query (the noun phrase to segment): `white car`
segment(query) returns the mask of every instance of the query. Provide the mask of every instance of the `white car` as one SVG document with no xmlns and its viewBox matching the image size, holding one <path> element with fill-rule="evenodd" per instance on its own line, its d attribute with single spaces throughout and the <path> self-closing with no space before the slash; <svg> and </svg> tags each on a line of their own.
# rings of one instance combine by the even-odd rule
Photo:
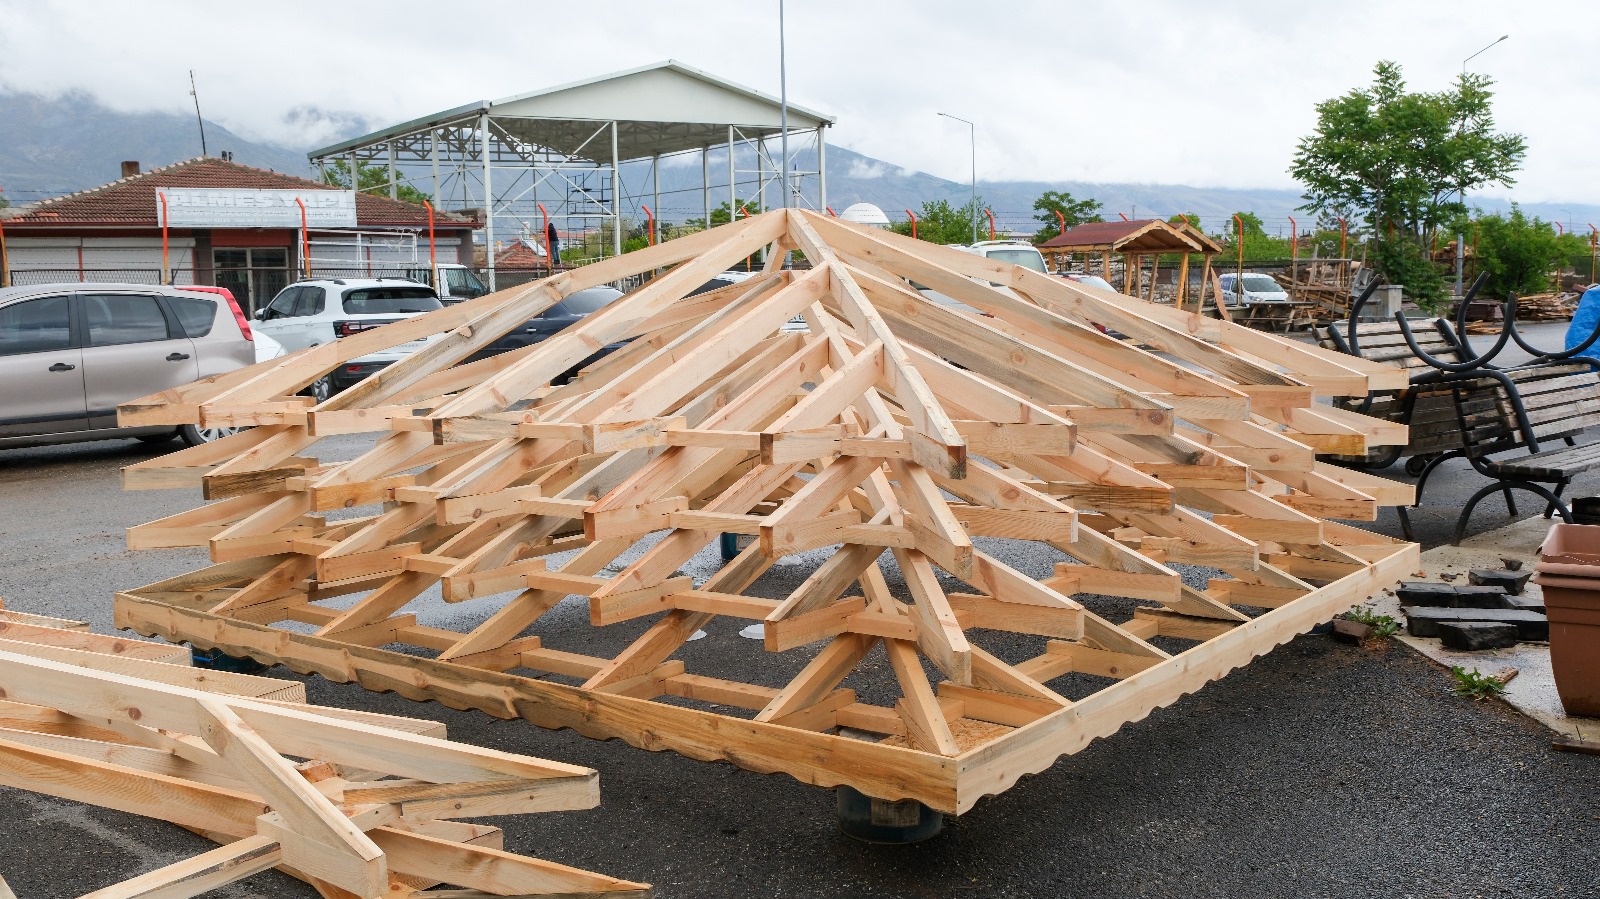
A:
<svg viewBox="0 0 1600 899">
<path fill-rule="evenodd" d="M 1242 294 L 1239 288 L 1239 275 L 1235 273 L 1221 274 L 1219 278 L 1221 293 L 1226 305 L 1233 306 L 1244 304 L 1276 302 L 1289 302 L 1289 296 L 1282 286 L 1273 278 L 1264 274 L 1246 272 L 1242 276 Z"/>
<path fill-rule="evenodd" d="M 1042 254 L 1030 244 L 1016 240 L 982 241 L 972 245 L 951 245 L 950 248 L 971 254 L 1022 267 L 1043 274 L 1048 273 Z M 942 293 L 920 284 L 912 284 L 928 299 L 938 304 L 964 312 L 987 316 L 987 314 Z M 1015 293 L 1001 283 L 972 278 L 979 283 L 985 283 L 1015 297 Z"/>
<path fill-rule="evenodd" d="M 376 279 L 318 279 L 296 282 L 279 293 L 267 306 L 256 313 L 256 330 L 278 342 L 290 353 L 441 308 L 443 306 L 432 288 L 406 279 L 382 278 Z M 415 351 L 440 335 L 434 335 L 347 362 L 306 391 L 320 402 Z"/>
</svg>

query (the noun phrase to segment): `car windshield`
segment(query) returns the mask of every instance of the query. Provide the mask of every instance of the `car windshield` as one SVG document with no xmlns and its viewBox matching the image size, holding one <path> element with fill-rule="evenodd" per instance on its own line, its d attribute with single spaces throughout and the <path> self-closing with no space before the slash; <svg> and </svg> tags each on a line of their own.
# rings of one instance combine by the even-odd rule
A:
<svg viewBox="0 0 1600 899">
<path fill-rule="evenodd" d="M 1008 249 L 992 250 L 987 253 L 987 258 L 1021 266 L 1040 273 L 1045 273 L 1046 269 L 1042 257 L 1038 251 L 1030 248 L 1021 248 L 1017 249 Z"/>
<path fill-rule="evenodd" d="M 561 305 L 571 312 L 580 315 L 586 315 L 599 310 L 620 295 L 610 289 L 601 288 L 579 291 L 567 297 L 562 301 Z"/>
<path fill-rule="evenodd" d="M 442 305 L 431 289 L 423 287 L 383 287 L 354 289 L 344 293 L 344 310 L 346 314 L 401 314 L 425 312 L 440 309 Z"/>
<path fill-rule="evenodd" d="M 1247 292 L 1258 293 L 1280 293 L 1284 290 L 1274 279 L 1269 276 L 1257 274 L 1245 274 L 1243 278 L 1244 288 Z"/>
</svg>

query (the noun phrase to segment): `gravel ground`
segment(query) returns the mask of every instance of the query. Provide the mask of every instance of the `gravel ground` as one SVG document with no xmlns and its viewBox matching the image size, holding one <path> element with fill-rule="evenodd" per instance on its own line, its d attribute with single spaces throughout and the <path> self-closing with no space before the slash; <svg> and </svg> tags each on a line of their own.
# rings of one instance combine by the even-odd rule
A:
<svg viewBox="0 0 1600 899">
<path fill-rule="evenodd" d="M 857 844 L 836 831 L 832 794 L 794 781 L 534 728 L 311 679 L 315 701 L 444 720 L 456 739 L 595 767 L 602 772 L 603 807 L 592 811 L 505 819 L 509 849 L 654 884 L 660 896 L 1129 896 L 1504 897 L 1600 895 L 1600 758 L 1551 753 L 1546 731 L 1497 703 L 1475 704 L 1449 695 L 1447 673 L 1397 645 L 1368 651 L 1305 636 L 1272 654 L 947 822 L 943 836 L 919 846 L 890 848 Z M 205 564 L 199 551 L 127 553 L 123 528 L 192 506 L 189 491 L 122 493 L 116 470 L 151 453 L 130 441 L 0 452 L 0 592 L 14 608 L 90 620 L 98 631 L 110 632 L 110 593 Z M 0 871 L 23 899 L 72 896 L 201 850 L 203 842 L 169 825 L 2 789 L 9 813 L 0 817 Z M 1427 545 L 1443 540 L 1464 497 L 1481 482 L 1464 468 L 1442 471 L 1415 521 Z M 682 655 L 694 670 L 726 674 L 760 649 L 719 620 Z M 309 889 L 278 875 L 261 875 L 218 896 L 311 896 Z M 428 603 L 426 618 L 458 626 L 485 609 Z M 572 648 L 601 647 L 576 614 L 561 630 Z M 807 568 L 776 567 L 761 587 L 776 596 Z M 1042 575 L 1052 560 L 1040 553 L 1008 557 L 1020 570 Z M 1486 503 L 1474 530 L 1494 526 L 1502 509 Z M 1005 657 L 1028 649 L 1022 642 L 984 644 Z M 360 451 L 361 441 L 344 437 L 334 446 L 340 456 Z M 1392 512 L 1375 529 L 1399 534 Z M 694 573 L 715 562 L 704 555 L 685 567 Z M 770 672 L 776 681 L 789 669 L 786 658 Z M 1061 681 L 1068 693 L 1090 687 Z"/>
</svg>

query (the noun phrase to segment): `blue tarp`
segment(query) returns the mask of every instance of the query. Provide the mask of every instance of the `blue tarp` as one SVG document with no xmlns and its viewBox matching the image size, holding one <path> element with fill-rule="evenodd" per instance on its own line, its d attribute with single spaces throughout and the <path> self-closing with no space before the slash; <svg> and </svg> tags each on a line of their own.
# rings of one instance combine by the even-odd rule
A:
<svg viewBox="0 0 1600 899">
<path fill-rule="evenodd" d="M 1600 284 L 1587 289 L 1580 299 L 1579 305 L 1566 333 L 1565 342 L 1565 349 L 1572 349 L 1586 340 L 1600 323 Z M 1593 344 L 1581 355 L 1600 363 L 1600 340 Z"/>
</svg>

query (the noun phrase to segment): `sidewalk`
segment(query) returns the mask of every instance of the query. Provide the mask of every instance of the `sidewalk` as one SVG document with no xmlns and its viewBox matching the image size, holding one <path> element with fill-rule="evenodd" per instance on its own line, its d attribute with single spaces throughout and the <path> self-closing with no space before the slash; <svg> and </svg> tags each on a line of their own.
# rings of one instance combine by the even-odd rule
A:
<svg viewBox="0 0 1600 899">
<path fill-rule="evenodd" d="M 1490 674 L 1509 668 L 1517 669 L 1517 675 L 1507 684 L 1502 698 L 1518 711 L 1562 735 L 1586 742 L 1600 742 L 1600 719 L 1569 716 L 1564 712 L 1556 691 L 1548 643 L 1521 643 L 1507 649 L 1463 653 L 1444 648 L 1439 639 L 1412 637 L 1403 630 L 1394 637 L 1421 654 L 1446 667 L 1457 666 Z M 1464 586 L 1469 568 L 1502 568 L 1501 558 L 1523 560 L 1523 570 L 1531 570 L 1552 521 L 1537 515 L 1467 539 L 1460 546 L 1442 545 L 1421 553 L 1422 570 L 1410 580 L 1443 581 L 1442 574 L 1459 575 L 1453 583 Z M 1405 621 L 1394 592 L 1386 590 L 1369 601 L 1375 613 Z M 1529 581 L 1523 594 L 1539 598 L 1542 588 Z"/>
</svg>

